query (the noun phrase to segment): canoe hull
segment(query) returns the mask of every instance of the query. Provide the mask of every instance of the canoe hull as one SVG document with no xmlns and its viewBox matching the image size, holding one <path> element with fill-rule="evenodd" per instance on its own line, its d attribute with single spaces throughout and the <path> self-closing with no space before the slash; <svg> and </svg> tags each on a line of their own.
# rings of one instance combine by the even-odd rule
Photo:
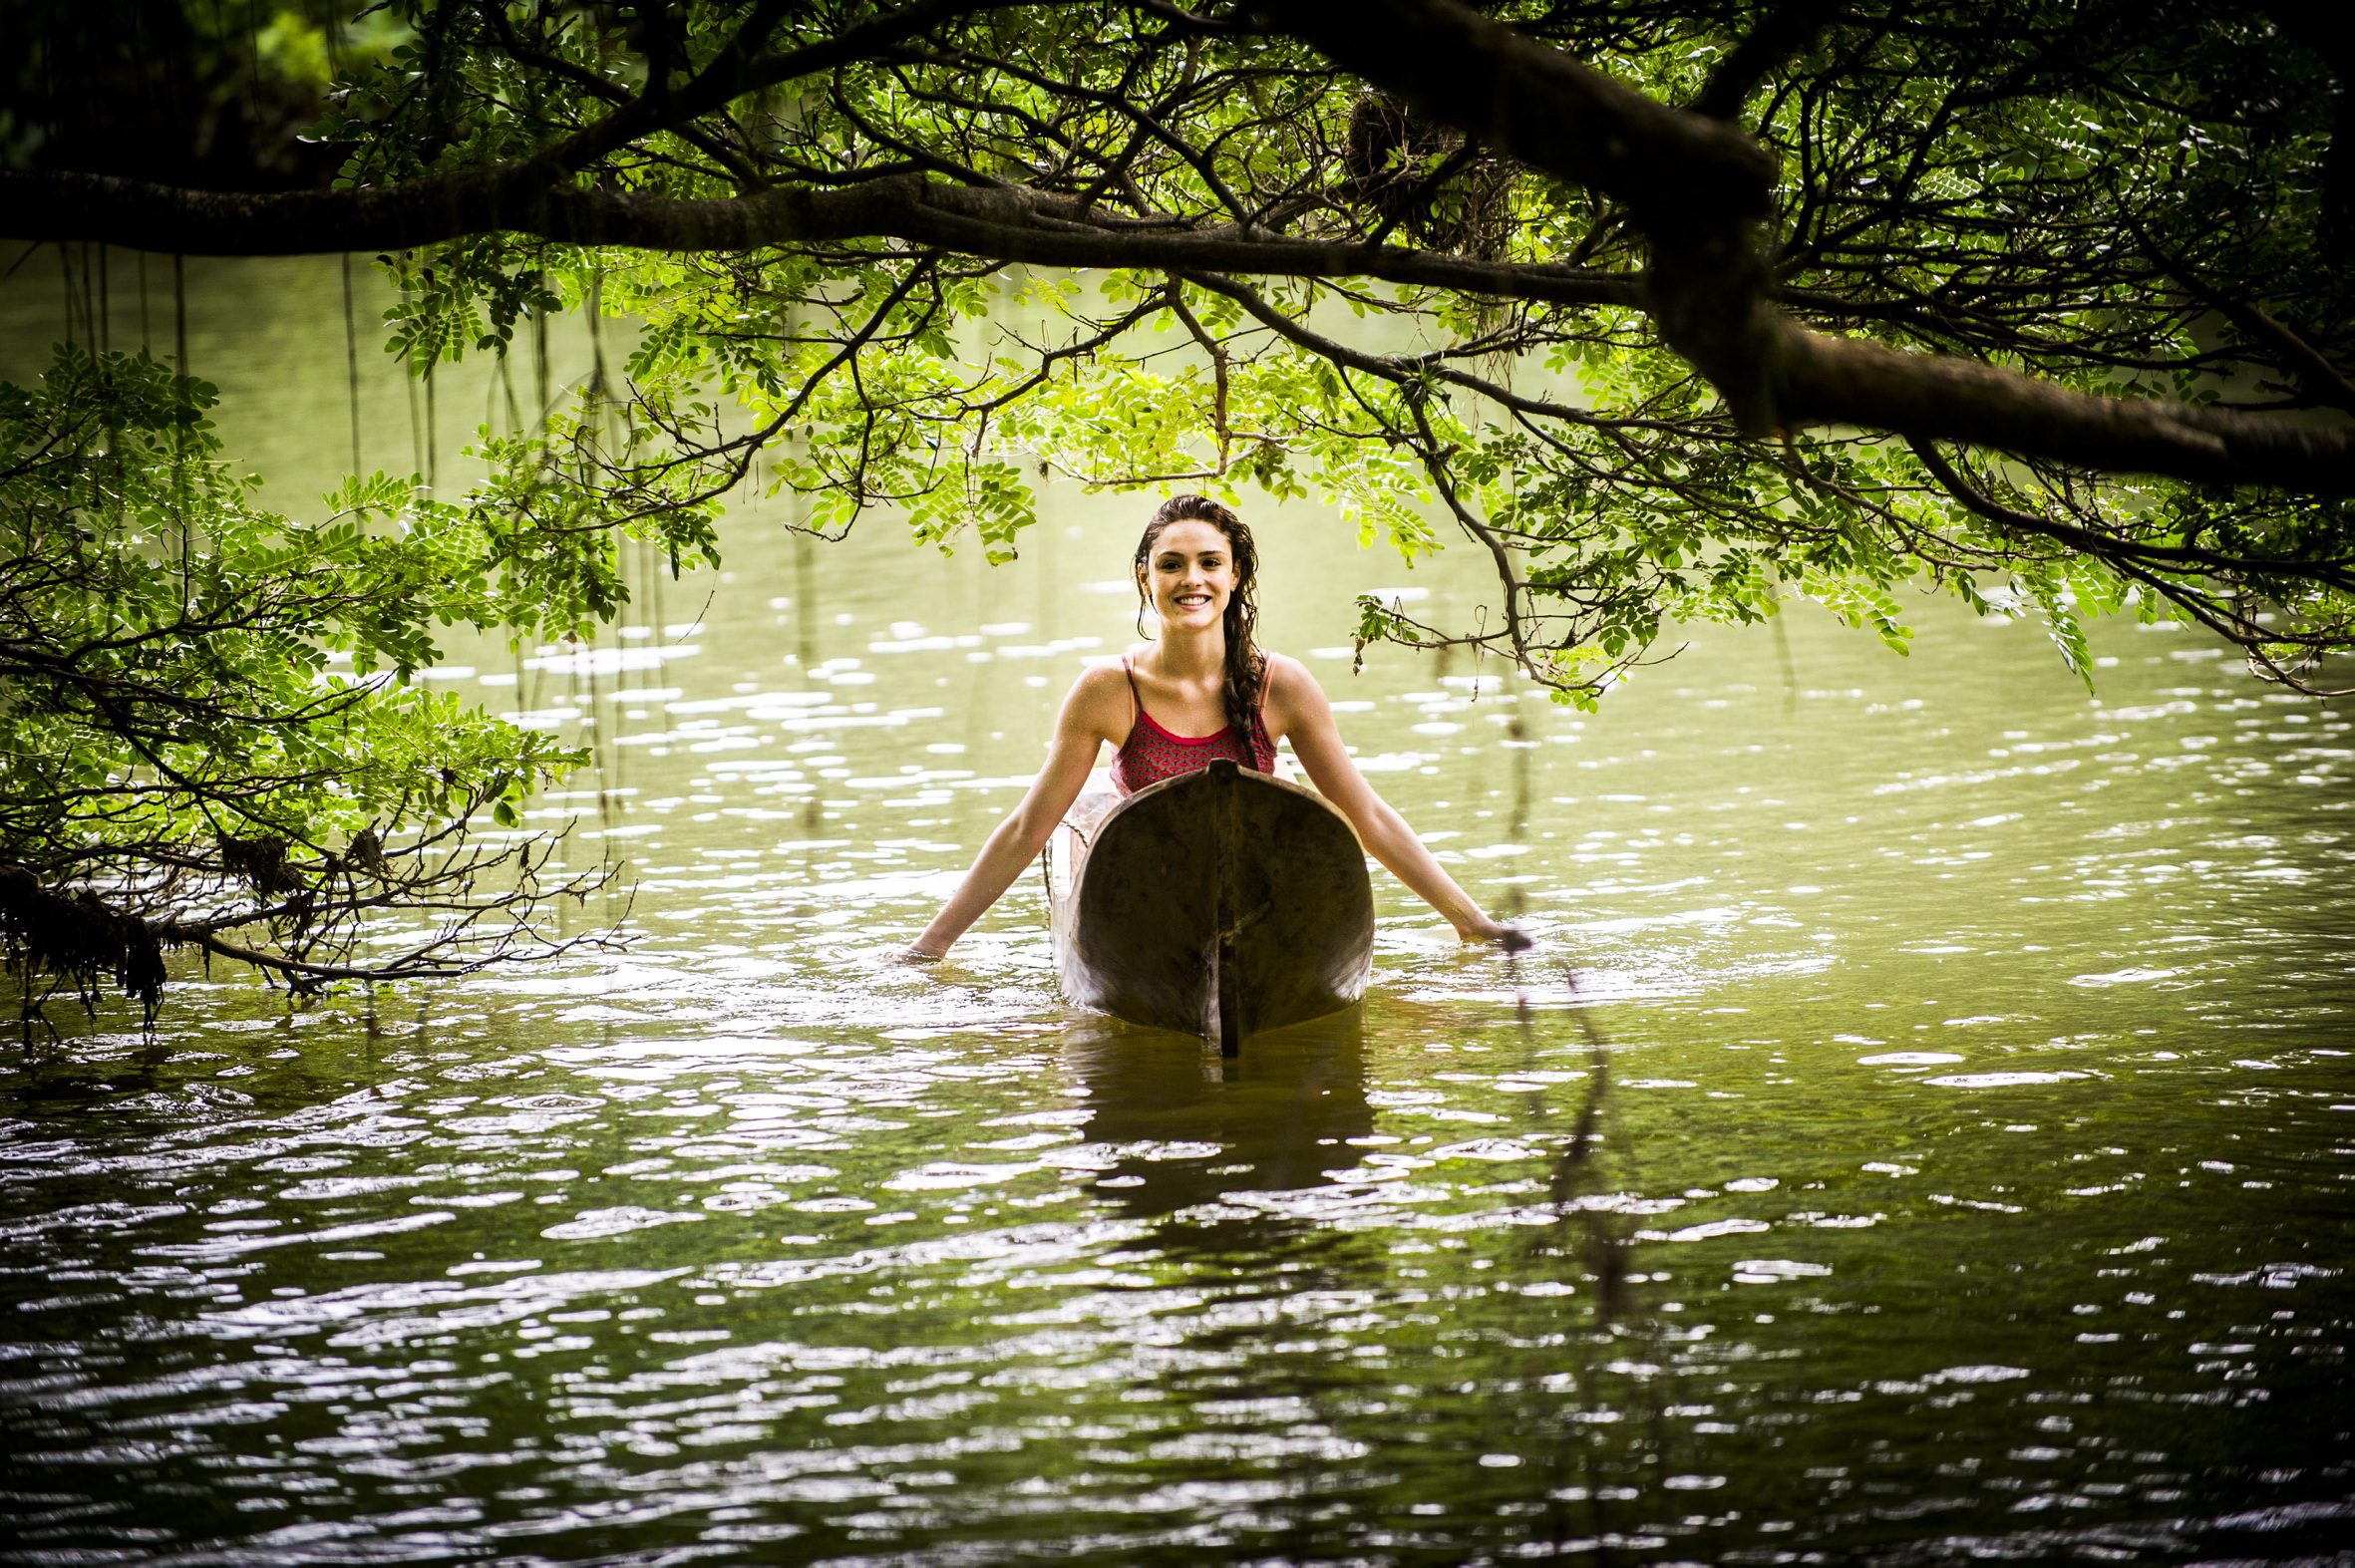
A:
<svg viewBox="0 0 2355 1568">
<path fill-rule="evenodd" d="M 1359 999 L 1370 977 L 1374 911 L 1363 849 L 1345 816 L 1309 790 L 1224 761 L 1154 784 L 1109 806 L 1091 824 L 1075 818 L 1059 836 L 1061 866 L 1049 870 L 1055 950 L 1067 999 L 1130 1022 L 1203 1036 L 1233 1055 L 1246 1035 L 1327 1015 Z"/>
</svg>

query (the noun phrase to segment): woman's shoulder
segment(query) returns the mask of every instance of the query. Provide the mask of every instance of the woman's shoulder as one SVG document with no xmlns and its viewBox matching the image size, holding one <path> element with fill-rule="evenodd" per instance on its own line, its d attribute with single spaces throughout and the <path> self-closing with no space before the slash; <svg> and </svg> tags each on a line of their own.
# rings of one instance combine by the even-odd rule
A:
<svg viewBox="0 0 2355 1568">
<path fill-rule="evenodd" d="M 1321 701 L 1323 697 L 1321 685 L 1305 665 L 1295 658 L 1271 650 L 1261 649 L 1265 664 L 1266 701 L 1289 707 L 1305 700 Z"/>
<path fill-rule="evenodd" d="M 1126 655 L 1112 655 L 1098 659 L 1089 659 L 1085 669 L 1079 670 L 1079 681 L 1072 682 L 1072 690 L 1087 692 L 1117 688 L 1128 690 L 1133 652 L 1126 652 Z"/>
<path fill-rule="evenodd" d="M 1123 719 L 1129 714 L 1133 701 L 1132 694 L 1136 676 L 1125 655 L 1090 659 L 1071 689 L 1074 697 L 1110 712 L 1116 708 Z"/>
<path fill-rule="evenodd" d="M 1129 676 L 1121 656 L 1090 659 L 1071 688 L 1074 692 L 1089 696 L 1108 694 L 1116 690 L 1126 694 Z"/>
<path fill-rule="evenodd" d="M 1117 744 L 1125 737 L 1131 714 L 1131 699 L 1126 676 L 1119 658 L 1092 662 L 1083 668 L 1066 695 L 1060 723 L 1067 726 L 1075 724 Z"/>
</svg>

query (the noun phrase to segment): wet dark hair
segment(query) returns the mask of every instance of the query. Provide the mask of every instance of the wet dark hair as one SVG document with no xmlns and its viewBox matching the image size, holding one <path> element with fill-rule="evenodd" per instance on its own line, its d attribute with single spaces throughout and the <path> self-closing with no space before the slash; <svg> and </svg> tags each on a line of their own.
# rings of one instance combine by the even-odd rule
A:
<svg viewBox="0 0 2355 1568">
<path fill-rule="evenodd" d="M 1255 725 L 1266 679 L 1266 659 L 1255 643 L 1257 612 L 1255 594 L 1256 550 L 1249 528 L 1228 508 L 1200 494 L 1178 494 L 1166 499 L 1149 520 L 1134 555 L 1142 610 L 1147 602 L 1146 582 L 1150 559 L 1159 536 L 1171 524 L 1184 519 L 1210 523 L 1226 538 L 1237 579 L 1222 616 L 1225 638 L 1225 664 L 1221 699 L 1229 724 L 1248 731 Z"/>
</svg>

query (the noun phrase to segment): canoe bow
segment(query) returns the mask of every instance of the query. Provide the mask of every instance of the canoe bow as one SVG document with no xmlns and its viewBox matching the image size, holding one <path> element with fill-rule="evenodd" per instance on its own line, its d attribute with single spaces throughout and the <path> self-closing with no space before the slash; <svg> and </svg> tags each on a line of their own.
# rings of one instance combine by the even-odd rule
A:
<svg viewBox="0 0 2355 1568">
<path fill-rule="evenodd" d="M 1048 873 L 1054 945 L 1067 998 L 1134 1023 L 1198 1035 L 1232 1057 L 1248 1034 L 1330 1014 L 1359 999 L 1370 976 L 1374 909 L 1363 850 L 1347 819 L 1317 793 L 1221 759 L 1205 769 L 1170 778 L 1117 801 L 1084 797 L 1058 832 Z"/>
</svg>

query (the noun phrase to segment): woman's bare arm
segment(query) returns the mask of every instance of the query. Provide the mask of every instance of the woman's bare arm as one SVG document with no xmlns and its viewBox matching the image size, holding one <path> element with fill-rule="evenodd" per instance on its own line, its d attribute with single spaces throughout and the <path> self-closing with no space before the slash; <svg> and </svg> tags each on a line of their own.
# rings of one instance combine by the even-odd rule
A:
<svg viewBox="0 0 2355 1568">
<path fill-rule="evenodd" d="M 1306 775 L 1321 794 L 1348 817 L 1368 852 L 1409 888 L 1444 915 L 1464 941 L 1504 941 L 1509 947 L 1527 945 L 1520 933 L 1490 918 L 1444 869 L 1399 814 L 1370 786 L 1343 744 L 1328 701 L 1311 674 L 1294 660 L 1270 654 L 1269 717 L 1279 720 Z"/>
<path fill-rule="evenodd" d="M 991 832 L 956 892 L 907 950 L 910 958 L 938 959 L 1004 892 L 1040 852 L 1086 784 L 1101 747 L 1129 716 L 1126 686 L 1100 666 L 1083 675 L 1065 699 L 1046 763 L 1017 807 Z"/>
</svg>

